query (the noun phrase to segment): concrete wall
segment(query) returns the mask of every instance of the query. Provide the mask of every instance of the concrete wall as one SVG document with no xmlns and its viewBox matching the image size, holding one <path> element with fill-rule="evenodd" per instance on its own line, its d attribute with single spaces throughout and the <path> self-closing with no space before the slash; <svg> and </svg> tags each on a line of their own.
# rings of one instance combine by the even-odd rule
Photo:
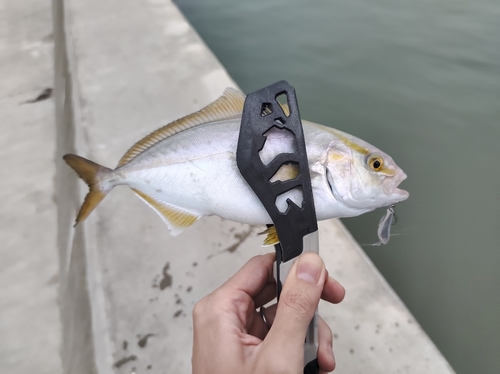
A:
<svg viewBox="0 0 500 374">
<path fill-rule="evenodd" d="M 56 237 L 56 205 L 54 201 L 53 181 L 55 174 L 54 156 L 55 146 L 54 105 L 48 94 L 35 101 L 46 89 L 53 87 L 53 48 L 51 6 L 50 1 L 26 0 L 0 0 L 0 169 L 2 173 L 0 182 L 0 372 L 12 374 L 31 373 L 63 373 L 59 353 L 60 339 L 60 321 L 57 300 L 57 291 L 59 282 Z"/>
<path fill-rule="evenodd" d="M 262 238 L 256 235 L 260 228 L 224 221 L 216 217 L 204 219 L 175 238 L 170 237 L 162 221 L 126 188 L 117 188 L 107 197 L 85 223 L 73 229 L 72 222 L 87 190 L 61 159 L 64 153 L 75 152 L 112 168 L 135 141 L 158 127 L 204 106 L 220 95 L 225 87 L 235 85 L 217 60 L 171 2 L 163 0 L 53 0 L 55 53 L 56 161 L 57 240 L 59 255 L 60 302 L 62 327 L 62 366 L 65 373 L 189 373 L 192 335 L 191 310 L 196 301 L 218 286 L 254 255 L 271 250 L 260 246 Z M 451 368 L 342 225 L 336 220 L 320 223 L 320 251 L 331 274 L 342 282 L 347 290 L 346 300 L 338 306 L 321 305 L 319 310 L 334 332 L 338 373 L 453 373 Z"/>
</svg>

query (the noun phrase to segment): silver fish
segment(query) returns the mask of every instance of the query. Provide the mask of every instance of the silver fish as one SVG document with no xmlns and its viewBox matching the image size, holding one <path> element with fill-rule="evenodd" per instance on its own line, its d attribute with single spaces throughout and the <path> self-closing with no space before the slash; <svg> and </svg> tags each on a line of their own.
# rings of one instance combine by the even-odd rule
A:
<svg viewBox="0 0 500 374">
<path fill-rule="evenodd" d="M 271 224 L 271 219 L 255 194 L 242 177 L 236 164 L 236 149 L 245 95 L 234 88 L 228 88 L 220 98 L 199 111 L 177 120 L 155 131 L 138 142 L 127 151 L 114 170 L 105 167 L 79 156 L 71 154 L 65 155 L 64 159 L 89 186 L 89 192 L 77 216 L 75 225 L 85 219 L 106 195 L 117 185 L 127 185 L 163 219 L 173 235 L 178 234 L 203 216 L 216 215 L 226 219 L 249 224 Z M 408 199 L 409 193 L 397 187 L 407 176 L 387 154 L 358 138 L 334 129 L 303 120 L 303 127 L 310 170 L 316 214 L 319 220 L 354 216 Z M 277 127 L 268 131 L 264 148 L 259 155 L 265 164 L 270 162 L 276 155 L 285 151 L 293 151 L 293 139 Z M 294 165 L 283 165 L 270 181 L 291 179 L 298 175 Z M 293 191 L 275 201 L 279 209 L 286 208 L 288 198 L 300 205 L 301 191 Z"/>
</svg>

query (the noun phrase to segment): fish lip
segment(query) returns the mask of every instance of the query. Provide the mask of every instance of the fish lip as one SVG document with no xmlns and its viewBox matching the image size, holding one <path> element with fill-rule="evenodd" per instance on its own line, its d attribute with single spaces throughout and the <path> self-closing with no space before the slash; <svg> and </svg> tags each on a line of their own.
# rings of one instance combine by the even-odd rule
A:
<svg viewBox="0 0 500 374">
<path fill-rule="evenodd" d="M 398 187 L 400 183 L 406 179 L 407 179 L 407 177 L 406 173 L 405 173 L 401 171 L 401 174 L 396 178 L 395 183 L 395 187 Z"/>
<path fill-rule="evenodd" d="M 404 201 L 409 197 L 409 193 L 405 190 L 398 188 L 398 186 L 408 177 L 404 172 L 400 171 L 397 175 L 389 178 L 386 178 L 383 182 L 383 187 L 386 194 L 387 195 L 392 197 L 397 198 L 396 202 Z"/>
<path fill-rule="evenodd" d="M 396 189 L 391 195 L 401 197 L 395 202 L 400 202 L 405 200 L 408 199 L 409 195 L 409 192 L 405 190 L 397 188 Z"/>
</svg>

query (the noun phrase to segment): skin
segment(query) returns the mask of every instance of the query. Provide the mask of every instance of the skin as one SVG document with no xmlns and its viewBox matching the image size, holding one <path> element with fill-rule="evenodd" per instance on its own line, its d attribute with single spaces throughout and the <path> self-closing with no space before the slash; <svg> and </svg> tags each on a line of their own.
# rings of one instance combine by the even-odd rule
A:
<svg viewBox="0 0 500 374">
<path fill-rule="evenodd" d="M 269 330 L 256 308 L 269 303 L 275 296 L 275 284 L 272 273 L 274 254 L 253 257 L 241 270 L 219 288 L 198 302 L 193 311 L 194 339 L 192 362 L 193 374 L 265 373 L 303 373 L 304 361 L 303 357 L 304 341 L 308 325 L 321 298 L 331 303 L 339 303 L 345 297 L 345 290 L 336 280 L 330 278 L 323 262 L 317 254 L 305 253 L 299 257 L 293 266 L 287 278 L 278 304 L 265 309 L 266 320 L 272 325 Z M 336 367 L 332 347 L 332 332 L 326 323 L 320 318 L 318 323 L 319 337 L 318 361 L 321 373 L 330 372 Z"/>
</svg>

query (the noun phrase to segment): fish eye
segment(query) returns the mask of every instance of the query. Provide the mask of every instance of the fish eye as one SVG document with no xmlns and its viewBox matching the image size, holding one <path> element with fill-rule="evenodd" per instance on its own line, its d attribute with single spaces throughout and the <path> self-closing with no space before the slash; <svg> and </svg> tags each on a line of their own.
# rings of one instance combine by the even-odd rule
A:
<svg viewBox="0 0 500 374">
<path fill-rule="evenodd" d="M 383 159 L 379 156 L 371 156 L 368 160 L 368 164 L 373 171 L 379 171 L 382 169 L 383 165 Z"/>
</svg>

